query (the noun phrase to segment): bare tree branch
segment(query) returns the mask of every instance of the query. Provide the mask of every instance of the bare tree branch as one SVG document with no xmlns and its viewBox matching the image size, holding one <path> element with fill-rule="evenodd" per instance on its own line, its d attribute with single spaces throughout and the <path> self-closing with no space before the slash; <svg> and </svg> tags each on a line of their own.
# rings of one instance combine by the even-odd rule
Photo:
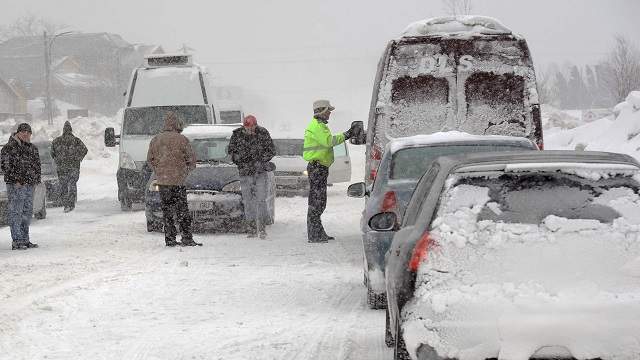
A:
<svg viewBox="0 0 640 360">
<path fill-rule="evenodd" d="M 0 42 L 14 37 L 23 36 L 37 36 L 42 35 L 43 31 L 47 31 L 48 33 L 52 34 L 66 27 L 64 24 L 58 24 L 46 19 L 31 13 L 17 19 L 11 24 L 0 27 Z"/>
<path fill-rule="evenodd" d="M 599 80 L 609 94 L 615 102 L 622 102 L 631 91 L 640 89 L 640 51 L 625 37 L 619 35 L 615 37 L 615 45 L 608 56 L 600 65 L 602 69 Z"/>
<path fill-rule="evenodd" d="M 442 0 L 443 6 L 444 11 L 448 14 L 454 16 L 468 15 L 472 13 L 473 8 L 472 4 L 472 0 Z"/>
</svg>

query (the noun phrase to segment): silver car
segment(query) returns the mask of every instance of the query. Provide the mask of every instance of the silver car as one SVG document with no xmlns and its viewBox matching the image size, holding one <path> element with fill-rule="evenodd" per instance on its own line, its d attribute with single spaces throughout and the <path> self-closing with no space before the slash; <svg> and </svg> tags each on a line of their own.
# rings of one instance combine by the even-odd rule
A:
<svg viewBox="0 0 640 360">
<path fill-rule="evenodd" d="M 395 214 L 389 211 L 370 218 L 370 226 L 379 231 L 393 231 L 395 235 L 386 259 L 386 284 L 388 303 L 386 329 L 388 346 L 395 343 L 395 359 L 439 360 L 461 358 L 485 359 L 502 358 L 504 353 L 517 347 L 519 359 L 634 358 L 638 356 L 620 356 L 620 352 L 629 349 L 620 339 L 629 334 L 637 334 L 638 301 L 625 300 L 638 293 L 637 266 L 640 250 L 638 221 L 640 184 L 638 180 L 640 164 L 629 155 L 578 151 L 530 151 L 469 154 L 438 158 L 418 183 L 406 211 L 399 232 Z"/>
<path fill-rule="evenodd" d="M 420 135 L 392 140 L 386 147 L 380 165 L 370 176 L 375 179 L 371 189 L 367 189 L 364 182 L 353 184 L 349 187 L 348 195 L 354 197 L 366 197 L 366 202 L 361 221 L 361 226 L 364 256 L 364 282 L 367 288 L 367 302 L 372 309 L 380 309 L 386 306 L 384 273 L 385 265 L 385 255 L 391 243 L 394 233 L 389 231 L 379 232 L 370 228 L 368 224 L 372 217 L 381 212 L 393 212 L 397 214 L 399 223 L 417 183 L 424 172 L 438 156 L 491 151 L 508 151 L 537 150 L 536 144 L 526 138 L 503 136 L 485 136 L 471 135 L 459 132 L 446 132 L 429 135 Z"/>
</svg>

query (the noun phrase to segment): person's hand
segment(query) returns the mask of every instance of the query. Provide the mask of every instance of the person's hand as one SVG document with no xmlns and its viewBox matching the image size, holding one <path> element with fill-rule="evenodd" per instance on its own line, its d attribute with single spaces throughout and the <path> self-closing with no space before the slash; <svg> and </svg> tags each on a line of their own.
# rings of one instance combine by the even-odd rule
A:
<svg viewBox="0 0 640 360">
<path fill-rule="evenodd" d="M 353 131 L 354 133 L 353 128 L 350 128 L 350 129 L 343 133 L 345 137 L 345 140 L 347 140 L 354 136 Z"/>
</svg>

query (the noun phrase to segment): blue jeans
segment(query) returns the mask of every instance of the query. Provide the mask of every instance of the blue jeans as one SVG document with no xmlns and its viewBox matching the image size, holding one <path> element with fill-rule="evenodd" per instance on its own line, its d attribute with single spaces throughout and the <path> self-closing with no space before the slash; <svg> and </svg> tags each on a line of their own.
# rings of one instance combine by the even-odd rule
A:
<svg viewBox="0 0 640 360">
<path fill-rule="evenodd" d="M 29 241 L 29 227 L 33 213 L 33 203 L 34 185 L 28 185 L 6 184 L 8 200 L 8 218 L 12 240 L 14 244 L 27 244 Z"/>
</svg>

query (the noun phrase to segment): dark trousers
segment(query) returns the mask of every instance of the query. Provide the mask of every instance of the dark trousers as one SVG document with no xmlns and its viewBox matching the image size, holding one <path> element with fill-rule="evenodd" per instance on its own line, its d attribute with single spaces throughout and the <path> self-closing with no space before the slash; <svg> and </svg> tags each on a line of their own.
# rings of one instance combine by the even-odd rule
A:
<svg viewBox="0 0 640 360">
<path fill-rule="evenodd" d="M 188 207 L 186 189 L 184 186 L 163 185 L 159 185 L 165 232 L 165 241 L 175 241 L 177 233 L 176 224 L 176 218 L 182 232 L 182 241 L 193 239 L 192 235 L 191 226 L 192 219 Z"/>
<path fill-rule="evenodd" d="M 308 200 L 307 230 L 308 240 L 315 241 L 322 239 L 326 234 L 321 221 L 321 216 L 326 207 L 327 199 L 327 181 L 329 170 L 329 168 L 314 161 L 308 164 L 307 169 L 310 187 L 309 191 Z"/>
<path fill-rule="evenodd" d="M 60 190 L 59 195 L 59 200 L 62 206 L 72 209 L 74 208 L 77 200 L 77 183 L 79 179 L 79 169 L 73 169 L 58 173 L 58 178 Z"/>
</svg>

